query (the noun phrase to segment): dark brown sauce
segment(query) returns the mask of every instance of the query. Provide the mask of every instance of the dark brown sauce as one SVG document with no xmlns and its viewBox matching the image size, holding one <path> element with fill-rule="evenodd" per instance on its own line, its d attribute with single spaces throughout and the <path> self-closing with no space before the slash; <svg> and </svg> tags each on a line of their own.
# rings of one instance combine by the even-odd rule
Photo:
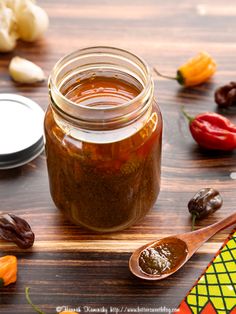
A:
<svg viewBox="0 0 236 314">
<path fill-rule="evenodd" d="M 153 113 L 143 127 L 138 132 L 122 140 L 109 143 L 93 143 L 85 142 L 73 137 L 69 134 L 65 134 L 64 130 L 57 125 L 52 111 L 49 106 L 45 120 L 46 150 L 51 195 L 57 207 L 61 210 L 75 223 L 99 232 L 117 231 L 128 227 L 144 217 L 154 203 L 159 192 L 160 186 L 161 130 L 162 126 L 161 121 L 153 105 Z M 103 76 L 105 77 L 93 77 L 89 79 L 79 79 L 71 85 L 62 86 L 61 90 L 66 97 L 74 102 L 79 103 L 85 100 L 87 106 L 116 106 L 136 97 L 141 91 L 135 82 L 126 82 L 121 79 Z"/>
<path fill-rule="evenodd" d="M 159 243 L 152 247 L 151 246 L 142 251 L 139 258 L 139 265 L 142 271 L 147 274 L 160 276 L 164 274 L 169 273 L 177 269 L 179 265 L 183 263 L 187 256 L 188 252 L 187 246 L 184 241 L 179 239 L 170 237 L 159 241 Z"/>
</svg>

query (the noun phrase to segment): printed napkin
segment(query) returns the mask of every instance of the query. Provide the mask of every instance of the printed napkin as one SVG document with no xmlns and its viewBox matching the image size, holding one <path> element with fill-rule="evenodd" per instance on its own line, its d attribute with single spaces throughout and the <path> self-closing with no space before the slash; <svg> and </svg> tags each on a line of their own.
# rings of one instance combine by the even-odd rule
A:
<svg viewBox="0 0 236 314">
<path fill-rule="evenodd" d="M 185 298 L 181 303 L 177 312 L 175 313 L 186 314 L 236 314 L 236 230 L 233 232 L 226 241 L 193 287 Z"/>
</svg>

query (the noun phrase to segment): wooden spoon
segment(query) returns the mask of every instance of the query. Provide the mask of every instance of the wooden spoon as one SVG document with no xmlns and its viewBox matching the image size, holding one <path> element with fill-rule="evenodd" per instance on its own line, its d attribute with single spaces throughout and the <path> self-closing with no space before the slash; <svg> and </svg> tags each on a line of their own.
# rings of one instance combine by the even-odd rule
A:
<svg viewBox="0 0 236 314">
<path fill-rule="evenodd" d="M 235 213 L 216 223 L 204 228 L 195 231 L 182 234 L 174 235 L 169 237 L 163 238 L 159 240 L 150 242 L 134 251 L 130 258 L 129 263 L 129 267 L 131 272 L 136 276 L 143 279 L 150 280 L 160 280 L 165 278 L 171 275 L 181 268 L 192 256 L 198 249 L 199 247 L 215 234 L 219 231 L 224 229 L 236 223 L 236 213 Z M 169 243 L 175 245 L 175 240 L 178 246 L 180 243 L 180 248 L 184 250 L 181 253 L 181 257 L 178 261 L 177 265 L 161 273 L 155 274 L 148 273 L 143 271 L 140 266 L 140 256 L 144 250 L 154 248 L 164 243 Z"/>
</svg>

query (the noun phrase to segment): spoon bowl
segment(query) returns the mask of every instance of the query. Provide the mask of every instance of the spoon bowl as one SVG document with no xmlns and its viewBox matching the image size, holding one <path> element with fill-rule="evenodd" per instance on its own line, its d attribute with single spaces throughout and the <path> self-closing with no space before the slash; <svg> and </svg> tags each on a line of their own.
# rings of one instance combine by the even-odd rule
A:
<svg viewBox="0 0 236 314">
<path fill-rule="evenodd" d="M 215 234 L 220 231 L 236 223 L 236 213 L 235 213 L 227 217 L 214 224 L 196 231 L 180 234 L 175 235 L 163 238 L 162 239 L 150 242 L 140 247 L 134 251 L 130 258 L 129 263 L 129 267 L 131 272 L 136 276 L 142 279 L 149 280 L 160 280 L 168 277 L 173 274 L 177 271 L 187 262 L 203 243 L 204 243 Z M 155 273 L 155 270 L 149 268 L 149 264 L 146 268 L 149 272 L 144 271 L 145 262 L 144 258 L 148 253 L 155 257 L 154 250 L 161 248 L 162 243 L 171 243 L 173 248 L 175 249 L 176 245 L 180 245 L 182 251 L 180 251 L 177 258 L 176 253 L 174 257 L 175 263 L 172 265 L 168 264 L 168 257 L 172 256 L 167 254 L 175 252 L 173 250 L 166 253 L 166 248 L 164 253 L 167 257 L 166 261 L 168 267 L 163 272 Z M 148 263 L 148 259 L 146 259 L 147 263 Z"/>
</svg>

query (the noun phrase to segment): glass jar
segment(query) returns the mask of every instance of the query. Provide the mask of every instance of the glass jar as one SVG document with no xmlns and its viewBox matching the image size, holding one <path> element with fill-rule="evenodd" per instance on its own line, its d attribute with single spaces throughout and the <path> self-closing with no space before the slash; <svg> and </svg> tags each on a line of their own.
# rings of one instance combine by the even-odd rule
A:
<svg viewBox="0 0 236 314">
<path fill-rule="evenodd" d="M 154 99 L 154 85 L 147 65 L 138 57 L 124 50 L 108 47 L 92 47 L 77 51 L 64 57 L 56 63 L 49 80 L 49 87 L 50 103 L 45 118 L 46 154 L 51 196 L 56 206 L 65 213 L 72 222 L 98 232 L 111 232 L 121 230 L 132 225 L 144 217 L 156 201 L 160 188 L 160 177 L 162 122 L 161 113 Z"/>
</svg>

